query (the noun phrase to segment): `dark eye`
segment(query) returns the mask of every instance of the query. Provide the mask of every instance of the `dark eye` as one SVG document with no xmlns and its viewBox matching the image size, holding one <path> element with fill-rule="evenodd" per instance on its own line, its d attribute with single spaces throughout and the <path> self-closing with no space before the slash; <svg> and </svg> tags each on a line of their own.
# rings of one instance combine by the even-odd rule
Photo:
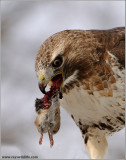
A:
<svg viewBox="0 0 126 160">
<path fill-rule="evenodd" d="M 53 61 L 52 66 L 55 67 L 60 67 L 62 63 L 63 62 L 62 57 L 58 57 Z"/>
</svg>

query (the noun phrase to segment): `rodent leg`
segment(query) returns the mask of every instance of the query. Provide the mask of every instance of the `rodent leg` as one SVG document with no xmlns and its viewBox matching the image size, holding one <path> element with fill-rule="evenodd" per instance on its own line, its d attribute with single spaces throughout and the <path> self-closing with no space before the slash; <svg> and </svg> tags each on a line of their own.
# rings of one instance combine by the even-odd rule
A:
<svg viewBox="0 0 126 160">
<path fill-rule="evenodd" d="M 48 133 L 50 141 L 50 147 L 53 147 L 54 144 L 53 137 L 49 132 L 48 130 Z"/>
<path fill-rule="evenodd" d="M 43 135 L 42 132 L 39 140 L 39 144 L 41 145 L 42 143 Z"/>
</svg>

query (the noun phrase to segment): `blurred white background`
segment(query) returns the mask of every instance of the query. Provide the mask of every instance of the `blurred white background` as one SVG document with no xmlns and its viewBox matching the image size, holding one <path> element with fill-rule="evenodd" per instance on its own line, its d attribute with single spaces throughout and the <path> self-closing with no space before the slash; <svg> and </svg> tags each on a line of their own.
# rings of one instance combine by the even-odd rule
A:
<svg viewBox="0 0 126 160">
<path fill-rule="evenodd" d="M 125 1 L 18 1 L 2 1 L 1 4 L 2 13 L 1 22 L 1 30 L 2 35 L 1 39 L 2 53 L 2 67 L 1 71 L 2 73 L 1 96 L 1 122 L 2 144 L 1 151 L 3 156 L 19 155 L 37 156 L 41 159 L 51 158 L 52 159 L 85 159 L 89 158 L 84 148 L 83 140 L 80 132 L 69 115 L 66 112 L 62 107 L 61 110 L 61 129 L 54 137 L 55 142 L 54 147 L 50 149 L 49 141 L 47 135 L 44 135 L 43 144 L 41 147 L 38 143 L 40 135 L 34 125 L 34 121 L 36 117 L 34 102 L 36 97 L 41 99 L 42 95 L 38 88 L 38 81 L 35 72 L 34 66 L 36 53 L 44 40 L 53 34 L 62 30 L 69 29 L 107 29 L 125 25 Z M 109 150 L 106 158 L 124 159 L 125 155 L 125 130 L 123 130 L 109 138 Z"/>
</svg>

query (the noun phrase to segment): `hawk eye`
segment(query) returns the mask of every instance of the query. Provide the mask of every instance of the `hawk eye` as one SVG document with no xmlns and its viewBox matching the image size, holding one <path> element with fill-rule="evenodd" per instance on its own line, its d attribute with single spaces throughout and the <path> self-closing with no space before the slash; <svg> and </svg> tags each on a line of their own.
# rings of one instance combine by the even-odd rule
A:
<svg viewBox="0 0 126 160">
<path fill-rule="evenodd" d="M 52 66 L 55 67 L 60 67 L 63 61 L 61 56 L 58 57 L 53 61 Z"/>
</svg>

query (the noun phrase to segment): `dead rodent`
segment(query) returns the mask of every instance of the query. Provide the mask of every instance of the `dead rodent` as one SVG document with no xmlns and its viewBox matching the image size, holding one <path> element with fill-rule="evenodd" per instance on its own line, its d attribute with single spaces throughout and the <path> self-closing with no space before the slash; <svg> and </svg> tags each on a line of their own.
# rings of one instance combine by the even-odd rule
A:
<svg viewBox="0 0 126 160">
<path fill-rule="evenodd" d="M 59 96 L 60 95 L 56 94 L 52 97 L 50 104 L 51 102 L 51 106 L 47 109 L 41 108 L 37 111 L 37 115 L 38 114 L 36 118 L 35 123 L 36 126 L 38 131 L 41 135 L 39 142 L 39 144 L 42 144 L 43 134 L 48 132 L 49 137 L 50 141 L 50 146 L 52 147 L 54 143 L 53 139 L 53 135 L 57 133 L 59 131 L 60 125 L 60 104 L 58 98 L 59 100 Z"/>
</svg>

